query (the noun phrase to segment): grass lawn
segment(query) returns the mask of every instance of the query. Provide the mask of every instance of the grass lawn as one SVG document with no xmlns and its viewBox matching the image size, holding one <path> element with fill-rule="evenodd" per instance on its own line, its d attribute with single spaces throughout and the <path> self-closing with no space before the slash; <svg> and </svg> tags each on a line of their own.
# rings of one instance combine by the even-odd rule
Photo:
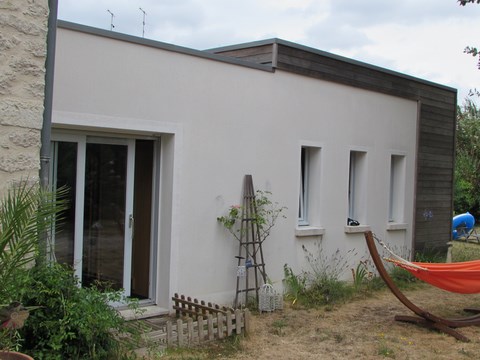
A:
<svg viewBox="0 0 480 360">
<path fill-rule="evenodd" d="M 474 260 L 480 259 L 480 242 L 477 242 L 477 240 L 470 240 L 469 242 L 459 241 L 453 241 L 452 250 L 452 261 L 455 262 Z"/>
</svg>

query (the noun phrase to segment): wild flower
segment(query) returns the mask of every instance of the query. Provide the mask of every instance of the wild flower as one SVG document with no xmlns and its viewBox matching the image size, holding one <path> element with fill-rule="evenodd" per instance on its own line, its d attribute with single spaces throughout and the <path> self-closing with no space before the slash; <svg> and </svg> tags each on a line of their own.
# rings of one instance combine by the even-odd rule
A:
<svg viewBox="0 0 480 360">
<path fill-rule="evenodd" d="M 337 249 L 333 254 L 329 255 L 325 254 L 320 242 L 315 243 L 316 248 L 315 252 L 308 250 L 303 244 L 302 247 L 306 259 L 312 271 L 312 276 L 316 279 L 333 279 L 337 280 L 341 278 L 344 273 L 350 268 L 351 258 L 356 256 L 358 252 L 354 249 L 349 249 L 346 253 L 342 253 L 340 249 Z"/>
</svg>

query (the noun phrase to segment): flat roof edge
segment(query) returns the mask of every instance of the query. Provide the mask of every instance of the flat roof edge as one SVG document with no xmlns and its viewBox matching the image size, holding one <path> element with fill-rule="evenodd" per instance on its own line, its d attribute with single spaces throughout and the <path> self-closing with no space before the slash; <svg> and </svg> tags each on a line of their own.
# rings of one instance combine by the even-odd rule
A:
<svg viewBox="0 0 480 360">
<path fill-rule="evenodd" d="M 69 30 L 76 31 L 117 40 L 155 48 L 167 51 L 175 52 L 183 54 L 221 62 L 245 67 L 270 72 L 274 72 L 274 68 L 272 66 L 253 63 L 230 57 L 211 53 L 206 51 L 198 50 L 149 39 L 98 28 L 62 20 L 57 20 L 57 27 Z"/>
<path fill-rule="evenodd" d="M 283 45 L 315 54 L 328 58 L 355 65 L 401 78 L 403 78 L 427 85 L 439 88 L 456 93 L 458 90 L 452 87 L 403 73 L 367 63 L 331 53 L 307 46 L 281 39 L 277 38 L 268 39 L 244 43 L 215 48 L 204 50 L 212 53 L 239 50 L 251 47 L 257 47 L 277 43 L 275 44 Z"/>
<path fill-rule="evenodd" d="M 246 48 L 262 46 L 267 45 L 274 45 L 272 44 L 277 43 L 280 41 L 282 42 L 283 40 L 276 38 L 271 38 L 269 39 L 259 40 L 255 41 L 237 44 L 228 45 L 224 46 L 207 49 L 204 50 L 204 51 L 213 53 L 218 52 L 230 51 L 234 50 L 238 50 Z M 296 43 L 291 43 L 294 44 Z"/>
</svg>

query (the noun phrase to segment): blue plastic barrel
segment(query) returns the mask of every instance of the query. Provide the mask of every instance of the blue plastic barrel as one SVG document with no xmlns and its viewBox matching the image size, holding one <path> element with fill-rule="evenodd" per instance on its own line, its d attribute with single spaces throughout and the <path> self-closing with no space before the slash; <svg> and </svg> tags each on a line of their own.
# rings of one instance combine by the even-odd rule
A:
<svg viewBox="0 0 480 360">
<path fill-rule="evenodd" d="M 473 216 L 469 212 L 465 212 L 467 213 L 460 214 L 453 217 L 452 226 L 452 235 L 453 239 L 456 239 L 461 236 L 470 233 L 473 228 L 475 224 L 475 220 Z"/>
</svg>

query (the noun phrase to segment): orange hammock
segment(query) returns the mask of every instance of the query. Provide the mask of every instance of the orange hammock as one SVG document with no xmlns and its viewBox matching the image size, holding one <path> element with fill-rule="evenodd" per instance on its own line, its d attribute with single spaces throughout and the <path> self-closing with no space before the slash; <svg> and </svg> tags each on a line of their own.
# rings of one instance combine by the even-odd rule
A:
<svg viewBox="0 0 480 360">
<path fill-rule="evenodd" d="M 385 259 L 394 263 L 398 266 L 407 270 L 416 277 L 430 284 L 447 291 L 464 294 L 473 294 L 480 293 L 480 260 L 454 263 L 433 263 L 411 262 L 393 259 Z"/>
<path fill-rule="evenodd" d="M 475 294 L 480 293 L 480 260 L 451 263 L 438 263 L 410 262 L 397 255 L 387 247 L 385 243 L 372 234 L 372 237 L 387 251 L 391 254 L 393 258 L 386 258 L 385 260 L 391 262 L 408 271 L 414 276 L 432 285 L 447 291 L 464 294 Z"/>
</svg>

